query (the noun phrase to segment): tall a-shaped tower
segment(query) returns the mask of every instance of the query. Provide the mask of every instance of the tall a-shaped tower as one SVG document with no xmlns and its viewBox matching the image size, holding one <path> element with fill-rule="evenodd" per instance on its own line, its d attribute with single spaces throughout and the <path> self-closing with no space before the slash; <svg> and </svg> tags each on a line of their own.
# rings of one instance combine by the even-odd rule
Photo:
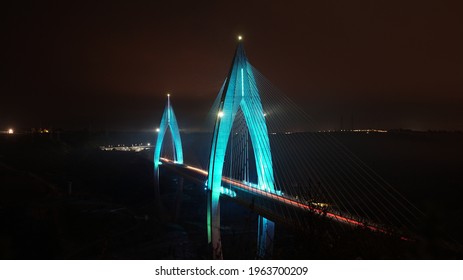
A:
<svg viewBox="0 0 463 280">
<path fill-rule="evenodd" d="M 264 112 L 252 68 L 247 59 L 240 36 L 239 41 L 236 49 L 232 65 L 224 85 L 214 129 L 210 155 L 207 184 L 209 189 L 207 222 L 208 232 L 208 241 L 212 247 L 214 260 L 223 258 L 220 233 L 220 190 L 226 150 L 235 117 L 238 110 L 242 110 L 248 129 L 254 153 L 258 180 L 257 185 L 259 189 L 271 192 L 275 191 L 274 184 L 274 176 L 270 144 Z M 259 257 L 265 257 L 272 254 L 274 230 L 274 223 L 259 215 L 258 242 L 257 253 Z"/>
<path fill-rule="evenodd" d="M 170 133 L 171 131 L 174 147 L 174 156 L 173 160 L 177 163 L 183 164 L 183 155 L 182 144 L 177 121 L 170 100 L 170 94 L 167 94 L 167 102 L 161 121 L 160 125 L 156 132 L 158 132 L 154 154 L 154 168 L 156 184 L 158 184 L 159 176 L 159 167 L 161 151 L 162 146 L 164 138 L 168 128 L 170 128 Z"/>
</svg>

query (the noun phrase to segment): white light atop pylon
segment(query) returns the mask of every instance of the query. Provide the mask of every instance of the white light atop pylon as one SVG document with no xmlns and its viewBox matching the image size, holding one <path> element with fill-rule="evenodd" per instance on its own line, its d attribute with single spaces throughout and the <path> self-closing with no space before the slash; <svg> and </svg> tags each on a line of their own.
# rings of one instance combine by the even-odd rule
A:
<svg viewBox="0 0 463 280">
<path fill-rule="evenodd" d="M 224 113 L 221 111 L 218 112 L 218 117 L 221 118 L 224 116 Z"/>
<path fill-rule="evenodd" d="M 170 93 L 167 93 L 167 96 L 170 97 Z"/>
<path fill-rule="evenodd" d="M 240 34 L 238 37 L 239 42 L 240 41 L 242 40 L 242 36 Z"/>
</svg>

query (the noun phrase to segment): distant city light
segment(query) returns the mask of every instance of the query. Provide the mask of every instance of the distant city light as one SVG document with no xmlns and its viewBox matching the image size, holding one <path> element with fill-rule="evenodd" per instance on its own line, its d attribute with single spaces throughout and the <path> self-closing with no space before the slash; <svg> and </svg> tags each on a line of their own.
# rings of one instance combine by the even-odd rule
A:
<svg viewBox="0 0 463 280">
<path fill-rule="evenodd" d="M 151 143 L 147 143 L 147 145 L 143 145 L 142 143 L 138 144 L 133 144 L 125 145 L 123 144 L 102 146 L 98 147 L 103 151 L 110 151 L 129 152 L 139 152 L 149 150 L 152 148 Z"/>
<path fill-rule="evenodd" d="M 240 41 L 242 40 L 242 36 L 240 34 L 238 37 L 239 42 Z"/>
<path fill-rule="evenodd" d="M 8 129 L 8 134 L 14 134 L 14 130 L 11 128 Z"/>
<path fill-rule="evenodd" d="M 160 130 L 160 128 L 156 128 L 156 132 L 159 132 Z"/>
<path fill-rule="evenodd" d="M 351 130 L 320 130 L 317 132 L 322 133 L 340 132 L 346 132 L 363 133 L 367 133 L 365 134 L 374 133 L 388 133 L 388 130 L 380 129 L 355 129 Z"/>
<path fill-rule="evenodd" d="M 218 117 L 221 118 L 224 116 L 224 113 L 221 111 L 218 112 Z"/>
<path fill-rule="evenodd" d="M 265 113 L 263 115 L 265 118 L 267 114 Z"/>
</svg>

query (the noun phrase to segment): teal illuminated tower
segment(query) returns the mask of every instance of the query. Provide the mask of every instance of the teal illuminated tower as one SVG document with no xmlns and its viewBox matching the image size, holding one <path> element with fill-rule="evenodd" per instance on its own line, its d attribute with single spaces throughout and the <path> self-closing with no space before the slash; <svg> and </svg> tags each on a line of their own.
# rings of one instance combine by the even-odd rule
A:
<svg viewBox="0 0 463 280">
<path fill-rule="evenodd" d="M 242 110 L 248 129 L 254 153 L 258 180 L 257 188 L 271 192 L 275 192 L 273 167 L 267 126 L 265 121 L 265 117 L 259 93 L 251 66 L 248 61 L 240 38 L 236 49 L 232 65 L 224 85 L 216 118 L 211 147 L 207 184 L 209 189 L 207 222 L 208 234 L 208 241 L 212 247 L 214 259 L 222 259 L 222 253 L 220 231 L 220 190 L 226 150 L 234 120 L 238 110 Z M 272 254 L 274 230 L 274 223 L 259 215 L 258 228 L 257 253 L 259 257 L 265 257 Z"/>
<path fill-rule="evenodd" d="M 170 94 L 167 94 L 168 99 L 161 121 L 159 128 L 157 130 L 158 133 L 154 153 L 154 170 L 155 174 L 156 184 L 158 184 L 159 176 L 159 167 L 161 151 L 162 146 L 164 138 L 168 128 L 170 128 L 170 133 L 171 131 L 174 147 L 174 157 L 173 159 L 175 163 L 183 164 L 183 155 L 182 144 L 179 130 L 177 120 L 174 113 L 170 100 Z"/>
</svg>

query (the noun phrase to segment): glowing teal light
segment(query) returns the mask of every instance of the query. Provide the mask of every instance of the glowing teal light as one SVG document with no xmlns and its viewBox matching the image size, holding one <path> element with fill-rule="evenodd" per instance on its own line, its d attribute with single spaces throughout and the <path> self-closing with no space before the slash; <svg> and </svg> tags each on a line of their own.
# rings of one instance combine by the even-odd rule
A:
<svg viewBox="0 0 463 280">
<path fill-rule="evenodd" d="M 268 132 L 263 109 L 251 66 L 247 60 L 243 46 L 239 43 L 235 53 L 233 64 L 228 75 L 221 98 L 214 130 L 209 163 L 208 184 L 210 194 L 208 202 L 208 240 L 212 245 L 214 258 L 221 258 L 220 225 L 220 208 L 219 199 L 221 191 L 221 184 L 225 154 L 235 115 L 241 109 L 247 124 L 256 161 L 258 182 L 256 188 L 275 193 L 273 167 Z M 271 249 L 271 243 L 273 239 L 274 223 L 262 217 L 259 217 L 258 253 L 263 258 Z"/>
<path fill-rule="evenodd" d="M 222 186 L 220 189 L 220 193 L 223 195 L 225 195 L 233 198 L 236 197 L 236 192 L 235 192 L 232 190 L 228 188 L 226 188 Z"/>
<path fill-rule="evenodd" d="M 182 144 L 177 121 L 172 107 L 170 101 L 170 94 L 168 94 L 168 99 L 167 104 L 164 111 L 159 128 L 157 130 L 157 137 L 156 144 L 154 152 L 154 162 L 155 174 L 158 175 L 158 168 L 160 164 L 160 158 L 161 150 L 164 138 L 168 128 L 169 128 L 172 135 L 174 146 L 174 157 L 173 161 L 176 163 L 183 164 L 183 155 Z"/>
</svg>

